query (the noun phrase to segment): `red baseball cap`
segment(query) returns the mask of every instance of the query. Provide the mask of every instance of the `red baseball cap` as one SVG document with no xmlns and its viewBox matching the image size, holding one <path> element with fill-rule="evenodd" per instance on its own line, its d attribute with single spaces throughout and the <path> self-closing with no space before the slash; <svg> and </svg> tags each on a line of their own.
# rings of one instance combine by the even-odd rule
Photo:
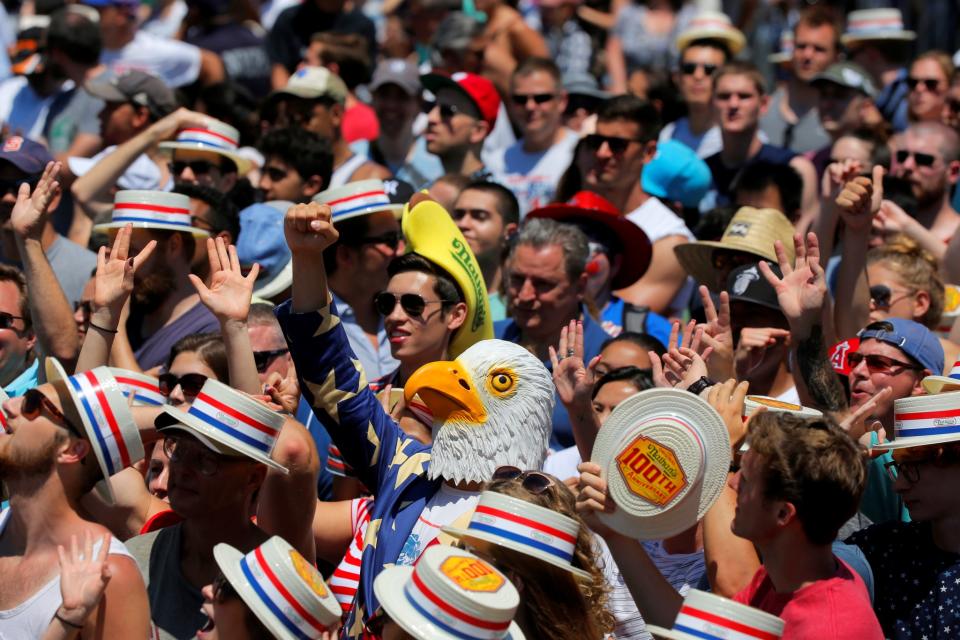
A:
<svg viewBox="0 0 960 640">
<path fill-rule="evenodd" d="M 481 76 L 467 72 L 458 72 L 449 76 L 431 72 L 420 77 L 424 88 L 435 94 L 442 88 L 452 88 L 462 93 L 474 103 L 481 115 L 481 118 L 489 124 L 491 131 L 495 125 L 501 101 L 500 96 L 492 82 Z"/>
<path fill-rule="evenodd" d="M 840 342 L 832 346 L 829 351 L 829 360 L 834 371 L 839 375 L 848 376 L 852 370 L 848 359 L 848 355 L 858 350 L 860 342 L 859 338 L 851 338 Z"/>
</svg>

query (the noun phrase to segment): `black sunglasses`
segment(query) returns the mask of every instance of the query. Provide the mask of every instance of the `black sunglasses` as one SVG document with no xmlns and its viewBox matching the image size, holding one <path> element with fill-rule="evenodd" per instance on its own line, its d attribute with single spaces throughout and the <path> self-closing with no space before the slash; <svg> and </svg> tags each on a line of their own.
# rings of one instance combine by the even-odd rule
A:
<svg viewBox="0 0 960 640">
<path fill-rule="evenodd" d="M 521 480 L 521 486 L 530 493 L 538 495 L 543 493 L 551 487 L 555 485 L 555 481 L 548 475 L 536 470 L 524 471 L 517 467 L 513 466 L 500 466 L 493 472 L 492 481 L 500 481 Z"/>
<path fill-rule="evenodd" d="M 440 115 L 442 119 L 447 120 L 458 114 L 463 113 L 457 106 L 451 104 L 441 103 L 436 101 L 422 100 L 421 107 L 423 113 L 428 114 L 432 112 L 434 108 L 439 107 Z"/>
<path fill-rule="evenodd" d="M 381 292 L 376 295 L 374 299 L 375 307 L 380 314 L 385 317 L 391 314 L 395 308 L 398 302 L 405 313 L 411 317 L 420 317 L 423 313 L 427 304 L 434 303 L 438 303 L 442 304 L 451 302 L 446 300 L 427 300 L 418 294 L 407 293 L 398 295 L 388 292 Z"/>
<path fill-rule="evenodd" d="M 204 160 L 197 160 L 195 161 L 174 161 L 170 163 L 172 173 L 177 176 L 181 175 L 188 167 L 193 174 L 198 176 L 209 174 L 212 169 L 222 169 L 220 164 Z"/>
<path fill-rule="evenodd" d="M 525 106 L 531 98 L 538 105 L 544 104 L 556 98 L 556 95 L 551 93 L 541 93 L 537 94 L 513 94 L 511 97 L 513 103 L 518 106 Z"/>
<path fill-rule="evenodd" d="M 83 438 L 82 433 L 63 413 L 47 396 L 37 389 L 34 388 L 27 391 L 23 396 L 21 407 L 21 414 L 29 420 L 33 420 L 37 418 L 43 409 L 44 409 L 78 438 Z"/>
<path fill-rule="evenodd" d="M 284 348 L 282 349 L 263 351 L 254 351 L 253 353 L 256 367 L 259 373 L 263 373 L 272 361 L 279 356 L 289 353 L 289 348 Z"/>
<path fill-rule="evenodd" d="M 684 62 L 679 66 L 683 75 L 694 75 L 697 70 L 702 68 L 706 76 L 711 76 L 719 69 L 718 65 L 689 62 Z"/>
<path fill-rule="evenodd" d="M 906 162 L 908 158 L 912 156 L 917 166 L 922 167 L 932 167 L 936 161 L 936 156 L 927 153 L 917 152 L 913 152 L 906 150 L 898 150 L 895 155 L 898 163 L 902 164 Z"/>
<path fill-rule="evenodd" d="M 937 90 L 940 84 L 939 79 L 927 78 L 921 78 L 909 77 L 906 82 L 910 90 L 916 90 L 918 86 L 922 84 L 926 90 L 932 92 Z"/>
<path fill-rule="evenodd" d="M 402 238 L 401 232 L 397 231 L 391 231 L 375 236 L 367 236 L 358 239 L 354 244 L 358 245 L 375 244 L 383 244 L 393 250 L 397 249 Z"/>
<path fill-rule="evenodd" d="M 888 309 L 896 302 L 913 294 L 913 291 L 908 291 L 894 301 L 893 296 L 893 291 L 889 286 L 881 284 L 876 285 L 872 285 L 869 289 L 870 298 L 875 307 L 882 309 Z"/>
<path fill-rule="evenodd" d="M 165 373 L 158 376 L 160 394 L 168 397 L 179 384 L 185 396 L 195 396 L 199 394 L 208 377 L 202 374 L 194 373 L 189 373 L 182 376 L 177 376 L 171 373 Z"/>
<path fill-rule="evenodd" d="M 9 193 L 17 194 L 19 191 L 20 185 L 26 183 L 31 187 L 31 193 L 40 180 L 40 175 L 32 175 L 24 178 L 0 179 L 0 197 Z"/>
<path fill-rule="evenodd" d="M 23 320 L 23 317 L 19 316 L 15 316 L 9 313 L 5 312 L 0 312 L 0 329 L 10 329 L 15 330 L 12 325 L 15 320 Z"/>
<path fill-rule="evenodd" d="M 615 155 L 620 155 L 624 153 L 632 142 L 640 142 L 639 140 L 610 136 L 605 136 L 598 134 L 590 134 L 584 137 L 584 143 L 587 149 L 595 153 L 606 143 L 609 148 L 611 153 Z"/>
<path fill-rule="evenodd" d="M 875 355 L 866 355 L 859 352 L 855 352 L 847 354 L 847 360 L 852 370 L 857 367 L 862 362 L 866 362 L 867 369 L 872 373 L 890 373 L 895 368 L 900 368 L 903 370 L 914 370 L 918 371 L 923 370 L 922 366 L 914 365 L 889 358 L 885 356 Z"/>
</svg>

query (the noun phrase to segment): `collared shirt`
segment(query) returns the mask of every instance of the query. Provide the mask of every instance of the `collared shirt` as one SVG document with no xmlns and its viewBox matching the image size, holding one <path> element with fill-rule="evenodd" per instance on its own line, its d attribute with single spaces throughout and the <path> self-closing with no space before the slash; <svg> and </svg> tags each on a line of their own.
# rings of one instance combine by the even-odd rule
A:
<svg viewBox="0 0 960 640">
<path fill-rule="evenodd" d="M 574 445 L 572 428 L 567 411 L 555 392 L 555 402 L 552 420 L 552 430 L 550 448 L 555 451 Z M 585 308 L 581 307 L 581 316 L 583 321 L 584 341 L 584 361 L 588 362 L 600 352 L 602 346 L 610 337 L 590 315 Z M 521 330 L 512 318 L 494 323 L 495 338 L 520 344 Z M 549 359 L 542 362 L 552 373 L 552 365 Z"/>
<path fill-rule="evenodd" d="M 355 355 L 360 361 L 368 380 L 376 380 L 389 374 L 399 367 L 399 362 L 392 356 L 388 339 L 382 319 L 378 322 L 377 337 L 378 349 L 374 348 L 366 333 L 357 321 L 355 313 L 351 306 L 336 295 L 332 294 L 333 298 L 350 345 Z"/>
<path fill-rule="evenodd" d="M 39 383 L 38 378 L 40 357 L 34 359 L 34 363 L 26 369 L 16 378 L 3 388 L 9 397 L 17 397 L 22 395 L 28 390 L 36 387 Z"/>
</svg>

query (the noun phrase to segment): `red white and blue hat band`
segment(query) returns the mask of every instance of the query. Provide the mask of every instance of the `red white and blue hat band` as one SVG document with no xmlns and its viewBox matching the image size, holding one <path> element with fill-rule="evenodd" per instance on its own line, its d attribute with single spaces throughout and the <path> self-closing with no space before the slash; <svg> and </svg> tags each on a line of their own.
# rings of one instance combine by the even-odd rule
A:
<svg viewBox="0 0 960 640">
<path fill-rule="evenodd" d="M 486 505 L 480 504 L 476 508 L 466 532 L 481 532 L 501 537 L 538 551 L 549 554 L 566 563 L 571 563 L 576 545 L 576 535 L 510 512 Z"/>
<path fill-rule="evenodd" d="M 960 382 L 960 361 L 956 361 L 953 365 L 947 377 L 954 379 Z"/>
<path fill-rule="evenodd" d="M 115 375 L 115 379 L 121 387 L 124 397 L 129 398 L 130 394 L 134 393 L 134 401 L 152 405 L 162 405 L 166 404 L 166 397 L 161 394 L 158 386 L 145 381 L 120 374 L 121 375 Z"/>
<path fill-rule="evenodd" d="M 240 560 L 241 571 L 256 595 L 273 615 L 298 639 L 311 640 L 318 638 L 327 628 L 308 611 L 287 589 L 270 566 L 259 547 Z"/>
<path fill-rule="evenodd" d="M 895 411 L 895 436 L 896 440 L 915 437 L 923 437 L 960 434 L 960 408 L 902 413 Z"/>
<path fill-rule="evenodd" d="M 382 210 L 391 204 L 389 197 L 383 189 L 375 189 L 325 202 L 331 208 L 333 221 L 355 214 Z"/>
<path fill-rule="evenodd" d="M 685 604 L 681 609 L 673 625 L 673 630 L 706 640 L 778 640 L 781 636 L 775 633 L 747 625 L 741 622 L 729 619 L 717 614 L 690 606 Z"/>
<path fill-rule="evenodd" d="M 166 206 L 152 203 L 130 202 L 116 202 L 113 209 L 112 222 L 117 223 L 158 223 L 179 226 L 189 229 L 192 225 L 190 210 L 186 208 Z"/>
<path fill-rule="evenodd" d="M 197 396 L 190 408 L 188 414 L 228 436 L 269 456 L 272 450 L 279 432 L 277 428 L 257 420 L 250 415 L 246 415 L 201 391 Z"/>
<path fill-rule="evenodd" d="M 100 381 L 92 370 L 67 378 L 79 398 L 82 409 L 90 424 L 95 437 L 93 445 L 98 447 L 102 454 L 102 458 L 107 468 L 107 475 L 113 475 L 131 465 L 131 457 L 116 417 L 110 405 Z"/>
<path fill-rule="evenodd" d="M 899 31 L 903 31 L 903 19 L 899 16 L 890 16 L 888 17 L 862 18 L 856 18 L 849 23 L 846 35 L 856 35 L 880 32 Z"/>
<path fill-rule="evenodd" d="M 511 623 L 510 619 L 503 621 L 493 621 L 476 617 L 456 608 L 432 590 L 424 583 L 415 570 L 404 591 L 408 603 L 422 616 L 432 624 L 454 637 L 464 640 L 500 640 L 506 637 Z"/>
<path fill-rule="evenodd" d="M 186 143 L 197 144 L 214 148 L 219 150 L 234 151 L 238 148 L 238 140 L 230 136 L 208 129 L 190 128 L 181 130 L 178 134 L 176 142 L 181 143 Z"/>
</svg>

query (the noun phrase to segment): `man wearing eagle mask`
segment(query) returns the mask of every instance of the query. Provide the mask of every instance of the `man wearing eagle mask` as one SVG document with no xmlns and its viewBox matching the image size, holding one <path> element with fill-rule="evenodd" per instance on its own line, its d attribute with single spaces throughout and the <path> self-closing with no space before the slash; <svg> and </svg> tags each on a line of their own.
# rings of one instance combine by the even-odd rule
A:
<svg viewBox="0 0 960 640">
<path fill-rule="evenodd" d="M 329 207 L 315 203 L 293 206 L 285 216 L 285 235 L 293 258 L 293 297 L 276 311 L 295 362 L 301 390 L 358 478 L 373 492 L 375 498 L 361 558 L 360 587 L 345 626 L 348 637 L 360 637 L 365 621 L 376 613 L 379 606 L 373 590 L 373 579 L 387 565 L 414 562 L 425 547 L 432 543 L 438 529 L 472 508 L 472 496 L 499 466 L 510 465 L 525 469 L 540 469 L 549 443 L 554 393 L 550 374 L 538 359 L 518 345 L 498 340 L 476 340 L 492 335 L 482 274 L 472 252 L 445 210 L 437 203 L 417 194 L 403 213 L 402 227 L 413 250 L 446 269 L 458 281 L 469 310 L 467 319 L 451 340 L 449 362 L 435 362 L 421 367 L 406 382 L 403 393 L 408 402 L 416 395 L 433 415 L 433 445 L 424 445 L 405 435 L 367 386 L 363 371 L 350 348 L 327 289 L 322 252 L 337 239 Z"/>
</svg>

